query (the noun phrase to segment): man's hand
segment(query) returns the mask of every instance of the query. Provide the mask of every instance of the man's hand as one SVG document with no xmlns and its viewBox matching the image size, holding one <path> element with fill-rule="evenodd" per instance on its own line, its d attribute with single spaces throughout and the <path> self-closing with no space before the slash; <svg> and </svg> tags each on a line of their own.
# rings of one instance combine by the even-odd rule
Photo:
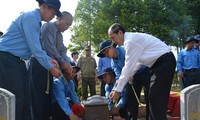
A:
<svg viewBox="0 0 200 120">
<path fill-rule="evenodd" d="M 178 77 L 181 78 L 183 78 L 183 72 L 179 72 L 181 73 L 178 73 Z"/>
<path fill-rule="evenodd" d="M 52 75 L 53 76 L 57 78 L 61 76 L 62 74 L 60 70 L 57 68 L 53 67 L 49 70 Z"/>
<path fill-rule="evenodd" d="M 119 111 L 119 108 L 117 107 L 113 107 L 111 111 L 111 115 L 118 115 Z"/>
<path fill-rule="evenodd" d="M 70 120 L 79 120 L 79 117 L 74 114 L 70 114 L 69 116 Z"/>
<path fill-rule="evenodd" d="M 58 63 L 55 59 L 51 59 L 51 64 L 52 62 L 53 67 L 58 68 L 59 68 L 59 64 Z"/>
<path fill-rule="evenodd" d="M 110 99 L 114 101 L 118 101 L 118 100 L 120 96 L 120 92 L 118 92 L 114 90 L 110 93 Z"/>
</svg>

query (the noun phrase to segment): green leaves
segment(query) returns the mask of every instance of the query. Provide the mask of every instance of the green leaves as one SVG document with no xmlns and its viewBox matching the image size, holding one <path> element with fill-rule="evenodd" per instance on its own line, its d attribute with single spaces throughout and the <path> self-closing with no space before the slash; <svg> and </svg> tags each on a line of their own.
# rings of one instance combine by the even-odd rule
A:
<svg viewBox="0 0 200 120">
<path fill-rule="evenodd" d="M 76 48 L 78 45 L 80 49 L 85 47 L 83 45 L 92 45 L 97 53 L 99 49 L 99 43 L 108 38 L 107 33 L 109 26 L 116 22 L 121 24 L 125 27 L 127 31 L 133 32 L 137 31 L 138 32 L 144 32 L 149 33 L 156 36 L 170 45 L 178 46 L 183 47 L 181 42 L 184 42 L 187 37 L 198 32 L 200 28 L 200 12 L 198 12 L 200 7 L 199 2 L 200 4 L 200 0 L 192 1 L 194 0 L 79 0 L 79 2 L 75 14 L 74 21 L 75 25 L 73 26 L 72 31 L 73 35 L 71 40 L 75 45 L 71 45 L 70 48 L 71 50 L 76 45 Z"/>
</svg>

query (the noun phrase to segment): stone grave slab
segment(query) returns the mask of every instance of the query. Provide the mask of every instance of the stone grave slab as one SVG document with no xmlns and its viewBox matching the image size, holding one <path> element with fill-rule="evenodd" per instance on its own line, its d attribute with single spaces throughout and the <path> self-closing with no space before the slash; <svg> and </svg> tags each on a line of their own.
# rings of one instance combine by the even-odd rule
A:
<svg viewBox="0 0 200 120">
<path fill-rule="evenodd" d="M 182 90 L 180 94 L 181 100 L 181 120 L 200 120 L 200 86 L 199 84 L 197 85 L 192 85 Z"/>
<path fill-rule="evenodd" d="M 9 91 L 2 88 L 0 88 L 0 120 L 15 120 L 15 95 L 10 92 Z"/>
</svg>

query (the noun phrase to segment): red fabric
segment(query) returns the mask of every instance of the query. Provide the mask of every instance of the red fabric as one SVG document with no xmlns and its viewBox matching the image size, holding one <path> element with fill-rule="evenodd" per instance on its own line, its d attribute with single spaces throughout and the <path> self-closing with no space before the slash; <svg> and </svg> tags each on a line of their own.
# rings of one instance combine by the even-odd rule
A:
<svg viewBox="0 0 200 120">
<path fill-rule="evenodd" d="M 173 93 L 175 94 L 170 94 L 168 102 L 168 106 L 167 109 L 168 107 L 168 112 L 171 112 L 173 108 L 174 104 L 174 96 L 177 96 L 177 94 Z"/>
<path fill-rule="evenodd" d="M 174 117 L 179 117 L 180 115 L 180 96 L 176 94 L 170 94 L 168 104 L 168 111 L 166 112 L 170 113 L 168 114 Z"/>
<path fill-rule="evenodd" d="M 172 111 L 171 116 L 175 116 L 174 117 L 176 116 L 180 116 L 180 97 L 175 103 L 174 107 Z"/>
<path fill-rule="evenodd" d="M 75 105 L 72 105 L 71 109 L 75 115 L 76 115 L 80 118 L 84 117 L 85 115 L 85 109 L 82 105 L 78 104 L 73 104 Z"/>
</svg>

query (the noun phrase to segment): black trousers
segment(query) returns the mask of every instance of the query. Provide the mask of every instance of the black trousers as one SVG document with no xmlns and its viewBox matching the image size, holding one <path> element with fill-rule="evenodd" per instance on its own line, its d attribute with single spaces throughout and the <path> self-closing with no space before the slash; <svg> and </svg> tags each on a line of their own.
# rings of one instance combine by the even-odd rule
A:
<svg viewBox="0 0 200 120">
<path fill-rule="evenodd" d="M 167 120 L 166 113 L 168 101 L 170 91 L 173 77 L 175 72 L 176 62 L 175 58 L 172 52 L 168 52 L 170 53 L 167 53 L 158 58 L 157 60 L 151 68 L 151 80 L 149 94 L 149 107 L 150 109 L 149 120 Z"/>
<path fill-rule="evenodd" d="M 65 114 L 65 113 L 60 106 L 56 103 L 54 103 L 54 105 L 53 103 L 51 107 L 53 108 L 51 109 L 52 115 L 52 120 L 70 120 L 69 116 Z"/>
<path fill-rule="evenodd" d="M 77 78 L 77 73 L 74 77 L 73 82 L 74 80 L 75 90 L 77 94 L 78 91 L 78 82 L 79 82 Z"/>
<path fill-rule="evenodd" d="M 184 72 L 183 76 L 184 74 L 184 77 L 182 79 L 183 84 L 184 88 L 185 88 L 192 85 L 196 84 L 200 84 L 200 70 L 198 70 L 196 71 Z"/>
<path fill-rule="evenodd" d="M 4 52 L 0 51 L 0 87 L 5 89 L 9 91 L 15 95 L 16 100 L 16 104 L 15 115 L 16 115 L 15 120 L 31 120 L 30 109 L 30 97 L 29 82 L 28 75 L 26 67 L 25 62 L 19 58 L 7 52 Z"/>
<path fill-rule="evenodd" d="M 133 79 L 133 86 L 137 95 L 138 98 L 140 98 L 140 96 L 142 88 L 144 88 L 144 92 L 146 104 L 146 120 L 148 120 L 149 116 L 149 100 L 148 100 L 150 81 L 150 70 L 147 66 L 141 73 L 138 73 L 134 75 Z M 138 112 L 138 107 L 139 105 L 135 95 L 133 91 L 132 86 L 131 84 L 128 84 L 127 87 L 127 102 L 126 107 L 129 113 L 129 120 L 137 120 Z"/>
<path fill-rule="evenodd" d="M 101 89 L 100 94 L 101 96 L 105 96 L 105 86 L 106 84 L 101 78 L 100 82 L 101 80 Z"/>
<path fill-rule="evenodd" d="M 31 58 L 29 68 L 30 79 L 31 85 L 31 102 L 32 114 L 33 120 L 49 120 L 50 118 L 50 113 L 52 94 L 52 88 L 53 78 L 51 74 L 49 73 L 48 72 L 35 58 Z M 49 86 L 49 90 L 48 88 Z"/>
</svg>

